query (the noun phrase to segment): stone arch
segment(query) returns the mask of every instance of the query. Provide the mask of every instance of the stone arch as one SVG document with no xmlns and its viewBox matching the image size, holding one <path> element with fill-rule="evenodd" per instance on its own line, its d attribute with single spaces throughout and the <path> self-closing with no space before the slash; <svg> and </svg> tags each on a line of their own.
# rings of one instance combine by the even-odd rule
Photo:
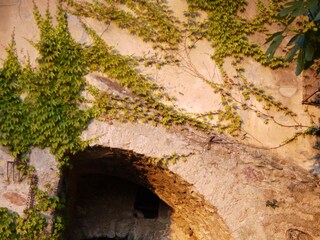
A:
<svg viewBox="0 0 320 240">
<path fill-rule="evenodd" d="M 71 223 L 67 232 L 67 239 L 97 239 L 93 237 L 108 237 L 112 239 L 212 239 L 218 238 L 221 239 L 230 239 L 230 235 L 226 226 L 218 215 L 216 209 L 206 202 L 202 196 L 193 190 L 191 185 L 169 170 L 158 166 L 150 162 L 148 157 L 127 150 L 105 147 L 92 147 L 72 157 L 71 162 L 74 167 L 64 173 L 66 185 L 66 191 L 69 199 L 68 210 L 68 218 Z M 100 198 L 95 194 L 101 194 L 100 190 L 91 189 L 95 196 L 86 196 L 87 200 L 75 199 L 87 194 L 84 180 L 90 182 L 93 178 L 96 186 L 90 185 L 91 188 L 97 188 L 97 181 L 110 181 L 110 184 L 114 184 L 118 187 L 123 187 L 127 193 L 127 199 L 136 186 L 143 186 L 153 191 L 162 200 L 171 207 L 172 210 L 162 204 L 160 209 L 162 214 L 154 220 L 145 220 L 138 222 L 133 215 L 127 217 L 127 219 L 117 219 L 117 216 L 110 217 L 102 215 L 113 211 L 104 210 L 111 201 L 112 190 L 107 193 L 108 197 L 99 201 L 89 199 L 91 198 Z M 169 209 L 170 215 L 167 219 L 163 216 Z M 86 206 L 86 204 L 98 203 L 96 206 Z M 108 184 L 103 184 L 98 186 L 109 188 Z M 163 222 L 165 222 L 166 227 L 161 227 Z M 92 214 L 100 215 L 93 218 Z M 95 212 L 92 208 L 100 209 Z M 118 200 L 124 197 L 123 194 Z M 117 214 L 116 210 L 112 213 Z M 87 213 L 91 211 L 95 213 Z"/>
<path fill-rule="evenodd" d="M 284 159 L 279 159 L 273 156 L 268 152 L 247 147 L 220 135 L 214 136 L 217 141 L 208 146 L 208 142 L 211 136 L 190 130 L 168 129 L 141 124 L 120 123 L 115 121 L 112 124 L 94 120 L 81 137 L 85 140 L 90 140 L 90 146 L 87 150 L 96 150 L 101 149 L 102 153 L 119 154 L 128 161 L 127 165 L 143 176 L 139 183 L 147 184 L 157 195 L 178 212 L 176 223 L 181 222 L 183 226 L 192 226 L 193 239 L 211 239 L 216 235 L 222 240 L 224 235 L 226 239 L 283 239 L 297 235 L 310 239 L 320 239 L 320 194 L 319 179 L 304 170 Z M 60 175 L 55 158 L 48 149 L 33 148 L 30 155 L 30 163 L 34 168 L 39 180 L 38 188 L 46 190 L 45 185 L 50 184 L 52 188 L 48 194 L 55 194 L 59 184 Z M 151 163 L 147 159 L 158 158 L 171 154 L 188 155 L 187 161 L 178 161 L 174 164 L 169 163 L 165 168 Z M 27 196 L 27 182 L 11 184 L 9 191 L 18 193 L 23 196 Z M 19 209 L 11 199 L 6 199 L 7 195 L 1 194 L 0 199 L 5 207 L 12 209 Z M 1 166 L 10 158 L 0 151 L 3 161 Z M 91 154 L 92 158 L 99 158 L 99 153 Z M 184 234 L 191 234 L 182 227 L 175 229 L 184 229 Z M 20 206 L 21 212 L 25 206 Z"/>
<path fill-rule="evenodd" d="M 179 161 L 174 164 L 169 163 L 165 169 L 150 165 L 145 161 L 138 161 L 135 167 L 142 172 L 148 171 L 148 181 L 157 185 L 157 177 L 153 180 L 153 176 L 162 176 L 163 187 L 167 185 L 172 186 L 176 178 L 190 189 L 185 194 L 189 196 L 197 195 L 203 202 L 204 208 L 208 208 L 215 220 L 203 219 L 196 222 L 205 227 L 207 221 L 213 230 L 212 222 L 220 222 L 219 227 L 209 233 L 204 228 L 198 231 L 204 233 L 199 239 L 213 239 L 211 234 L 216 234 L 220 231 L 226 234 L 217 235 L 222 240 L 224 236 L 234 239 L 282 239 L 286 237 L 287 230 L 293 228 L 301 229 L 304 233 L 310 235 L 311 239 L 316 239 L 320 237 L 320 231 L 319 227 L 320 221 L 320 195 L 319 180 L 303 169 L 283 159 L 279 159 L 268 152 L 245 146 L 222 135 L 216 135 L 214 143 L 209 143 L 211 136 L 192 130 L 168 129 L 137 123 L 102 122 L 93 120 L 81 137 L 85 140 L 91 140 L 90 147 L 104 147 L 124 150 L 150 158 L 159 158 L 173 154 L 189 156 L 186 161 Z M 170 203 L 170 197 L 166 197 L 166 193 L 156 190 L 154 191 L 171 206 L 177 206 L 180 200 L 175 203 Z M 276 202 L 275 206 L 270 206 L 270 202 Z M 172 191 L 177 190 L 173 186 Z"/>
</svg>

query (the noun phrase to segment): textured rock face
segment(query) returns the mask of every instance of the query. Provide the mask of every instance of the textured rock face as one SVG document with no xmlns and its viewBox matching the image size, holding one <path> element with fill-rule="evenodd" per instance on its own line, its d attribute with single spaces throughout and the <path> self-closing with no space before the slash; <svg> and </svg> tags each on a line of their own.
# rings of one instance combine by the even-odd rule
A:
<svg viewBox="0 0 320 240">
<path fill-rule="evenodd" d="M 57 190 L 59 183 L 59 177 L 60 179 L 58 165 L 56 161 L 55 156 L 51 154 L 49 149 L 43 149 L 35 148 L 31 150 L 30 159 L 30 165 L 34 167 L 37 174 L 38 180 L 38 185 L 37 185 L 40 190 L 47 191 L 50 195 L 54 195 L 57 194 Z"/>
<path fill-rule="evenodd" d="M 125 177 L 131 181 L 144 184 L 149 187 L 165 202 L 173 209 L 172 220 L 172 239 L 186 239 L 186 235 L 193 239 L 213 239 L 217 237 L 221 239 L 283 239 L 287 236 L 294 236 L 300 232 L 312 239 L 320 239 L 320 211 L 319 184 L 318 180 L 304 170 L 285 161 L 274 158 L 263 152 L 248 148 L 223 137 L 219 143 L 211 145 L 211 150 L 207 148 L 206 136 L 202 136 L 197 133 L 176 131 L 140 124 L 125 124 L 114 122 L 110 124 L 97 121 L 93 121 L 83 135 L 84 140 L 99 137 L 87 151 L 87 155 L 73 157 L 79 167 L 83 161 L 86 171 L 100 171 L 105 174 L 120 177 Z M 168 169 L 157 166 L 147 161 L 146 157 L 157 157 L 174 153 L 181 154 L 194 153 L 185 162 L 179 161 L 175 164 L 169 164 Z M 5 191 L 15 192 L 27 199 L 28 185 L 23 181 L 19 183 L 13 183 L 1 188 Z M 19 205 L 15 205 L 1 194 L 0 199 L 1 206 L 8 207 L 15 210 L 19 210 Z M 51 159 L 48 150 L 37 150 L 37 156 L 43 159 Z M 47 161 L 48 167 L 38 167 L 39 173 L 46 168 L 49 175 L 51 163 L 54 168 L 54 162 Z M 57 174 L 51 186 L 60 181 Z M 5 182 L 5 176 L 1 176 L 1 184 Z M 46 178 L 38 182 L 42 185 Z M 108 164 L 102 163 L 108 159 Z M 33 159 L 37 162 L 42 159 Z M 86 161 L 92 164 L 85 165 Z M 2 163 L 8 159 L 3 158 Z"/>
<path fill-rule="evenodd" d="M 194 192 L 199 193 L 204 196 L 204 200 L 210 205 L 215 207 L 218 215 L 214 222 L 219 222 L 219 218 L 222 224 L 216 230 L 226 229 L 231 238 L 238 239 L 284 239 L 289 229 L 297 229 L 310 235 L 315 239 L 320 238 L 319 219 L 319 184 L 317 179 L 300 168 L 285 161 L 273 158 L 258 150 L 250 149 L 228 139 L 224 139 L 218 144 L 213 144 L 210 150 L 207 150 L 205 136 L 200 137 L 191 133 L 171 132 L 161 128 L 155 128 L 138 124 L 121 124 L 115 123 L 111 125 L 94 120 L 83 135 L 87 139 L 97 135 L 102 137 L 91 146 L 101 146 L 126 149 L 149 156 L 158 157 L 174 152 L 181 154 L 195 153 L 187 161 L 169 165 L 170 174 L 180 177 L 190 185 Z M 149 181 L 157 186 L 161 182 L 166 181 L 164 177 L 158 182 L 156 177 L 147 174 Z M 210 239 L 214 236 L 223 236 L 212 233 L 198 239 Z M 161 193 L 156 186 L 155 190 L 166 202 L 166 193 Z M 189 212 L 189 216 L 196 215 L 201 208 L 195 206 L 196 212 Z M 179 200 L 172 205 L 174 209 L 179 207 Z M 272 202 L 276 201 L 275 206 L 269 206 L 268 202 Z M 168 179 L 165 186 L 171 186 Z M 191 190 L 185 196 L 193 195 Z M 184 208 L 184 212 L 188 212 L 188 208 Z M 200 219 L 194 222 L 201 223 Z"/>
<path fill-rule="evenodd" d="M 14 192 L 5 192 L 3 195 L 3 197 L 9 201 L 11 203 L 17 206 L 25 206 L 27 201 L 26 200 L 25 198 L 18 193 Z"/>
<path fill-rule="evenodd" d="M 29 187 L 28 183 L 25 181 L 21 181 L 24 179 L 19 178 L 19 171 L 17 171 L 12 163 L 14 159 L 6 150 L 4 147 L 0 147 L 0 207 L 6 207 L 21 214 L 26 206 Z"/>
</svg>

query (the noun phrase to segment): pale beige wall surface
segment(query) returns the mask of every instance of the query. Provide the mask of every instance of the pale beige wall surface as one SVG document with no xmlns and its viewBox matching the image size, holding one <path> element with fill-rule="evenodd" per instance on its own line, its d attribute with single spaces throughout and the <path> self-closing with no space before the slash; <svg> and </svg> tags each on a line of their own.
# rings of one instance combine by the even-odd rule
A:
<svg viewBox="0 0 320 240">
<path fill-rule="evenodd" d="M 198 75 L 215 82 L 221 82 L 221 75 L 215 64 L 209 56 L 214 52 L 209 43 L 201 40 L 188 56 L 181 52 L 183 58 L 182 67 L 166 66 L 159 70 L 155 68 L 141 69 L 166 88 L 168 93 L 177 98 L 176 106 L 194 113 L 202 113 L 210 111 L 215 111 L 222 107 L 220 103 L 220 96 L 214 93 L 211 87 L 188 70 L 185 66 L 194 66 Z M 297 123 L 310 126 L 308 114 L 304 112 L 305 106 L 301 105 L 302 97 L 302 78 L 294 76 L 294 64 L 287 69 L 271 70 L 265 67 L 251 59 L 246 59 L 244 63 L 245 70 L 244 74 L 250 81 L 263 88 L 290 109 L 297 113 L 296 122 L 282 113 L 273 113 L 277 121 L 284 125 L 293 125 Z M 10 40 L 13 29 L 15 30 L 18 51 L 22 60 L 28 55 L 35 64 L 36 52 L 26 39 L 35 40 L 38 36 L 38 30 L 32 16 L 32 2 L 25 0 L 18 1 L 2 0 L 0 4 L 0 59 L 5 58 L 4 48 Z M 264 148 L 273 148 L 292 136 L 298 131 L 303 130 L 291 127 L 283 127 L 271 122 L 267 125 L 263 123 L 263 119 L 257 118 L 255 113 L 244 111 L 240 111 L 244 122 L 243 127 L 248 133 L 244 143 Z M 140 38 L 130 35 L 128 31 L 119 29 L 113 23 L 107 28 L 99 22 L 92 20 L 86 20 L 88 24 L 96 29 L 100 33 L 107 43 L 113 46 L 122 54 L 140 56 L 146 53 L 152 54 L 154 51 L 150 45 L 142 42 Z M 312 163 L 309 159 L 313 157 L 316 153 L 312 147 L 315 139 L 307 138 L 300 138 L 296 142 L 271 151 L 281 157 L 289 159 L 308 169 Z M 76 17 L 69 15 L 70 29 L 76 40 L 82 43 L 90 41 Z M 187 9 L 186 2 L 181 0 L 176 1 L 170 0 L 169 5 L 178 17 L 183 18 L 183 11 Z M 228 59 L 224 66 L 228 75 L 233 76 L 235 72 Z M 45 11 L 48 1 L 35 1 L 41 11 Z M 319 117 L 319 109 L 315 107 L 309 107 L 310 111 Z M 51 11 L 55 12 L 55 1 L 49 1 Z M 248 16 L 254 15 L 255 7 L 250 7 Z M 264 38 L 261 34 L 254 37 L 263 43 Z M 253 100 L 252 104 L 258 106 Z"/>
</svg>

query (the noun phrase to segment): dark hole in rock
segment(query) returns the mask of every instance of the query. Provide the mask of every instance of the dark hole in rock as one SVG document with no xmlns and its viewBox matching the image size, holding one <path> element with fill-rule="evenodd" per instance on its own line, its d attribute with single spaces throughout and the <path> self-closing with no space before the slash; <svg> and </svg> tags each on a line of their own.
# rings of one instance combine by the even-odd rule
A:
<svg viewBox="0 0 320 240">
<path fill-rule="evenodd" d="M 159 204 L 160 200 L 158 196 L 148 189 L 140 186 L 137 191 L 135 202 L 134 204 L 134 208 L 142 213 L 144 218 L 149 219 L 153 219 L 158 217 Z M 133 216 L 137 217 L 136 215 Z"/>
<path fill-rule="evenodd" d="M 171 208 L 165 203 L 144 184 L 135 173 L 136 169 L 123 159 L 116 156 L 106 158 L 74 160 L 73 169 L 66 171 L 64 179 L 66 183 L 67 202 L 67 217 L 68 225 L 64 239 L 73 240 L 112 239 L 144 240 L 169 239 L 171 220 Z"/>
<path fill-rule="evenodd" d="M 222 224 L 222 220 L 217 213 L 214 207 L 206 203 L 202 196 L 196 193 L 191 185 L 167 169 L 158 166 L 149 161 L 148 157 L 123 149 L 101 147 L 88 148 L 71 157 L 72 169 L 65 170 L 62 177 L 67 198 L 67 228 L 63 239 L 68 240 L 112 239 L 141 240 L 198 239 L 230 239 L 228 229 Z"/>
</svg>

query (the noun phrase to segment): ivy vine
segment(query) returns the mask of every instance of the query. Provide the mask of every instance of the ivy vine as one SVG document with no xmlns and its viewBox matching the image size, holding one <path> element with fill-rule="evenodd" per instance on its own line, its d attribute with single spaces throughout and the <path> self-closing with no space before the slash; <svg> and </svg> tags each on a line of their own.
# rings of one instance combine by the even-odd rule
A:
<svg viewBox="0 0 320 240">
<path fill-rule="evenodd" d="M 80 135 L 86 128 L 90 119 L 95 118 L 111 122 L 114 120 L 146 123 L 168 127 L 193 128 L 212 134 L 216 130 L 236 136 L 244 136 L 242 127 L 243 121 L 239 113 L 241 109 L 255 112 L 258 117 L 263 117 L 266 124 L 270 121 L 285 127 L 304 128 L 282 144 L 287 144 L 302 135 L 309 134 L 319 136 L 319 128 L 301 125 L 296 119 L 296 114 L 261 88 L 250 82 L 243 74 L 242 60 L 246 57 L 251 57 L 262 64 L 273 68 L 286 67 L 287 63 L 280 57 L 268 59 L 259 45 L 250 42 L 247 37 L 258 31 L 267 32 L 265 24 L 271 24 L 283 4 L 280 0 L 271 0 L 267 7 L 259 0 L 257 4 L 258 16 L 250 20 L 240 17 L 239 13 L 246 10 L 246 0 L 237 1 L 225 0 L 208 1 L 188 0 L 189 10 L 185 15 L 187 20 L 183 21 L 176 18 L 164 0 L 123 0 L 85 1 L 61 0 L 56 15 L 57 24 L 54 25 L 48 9 L 43 17 L 35 5 L 34 10 L 34 17 L 40 32 L 40 40 L 31 43 L 39 53 L 36 67 L 31 66 L 30 61 L 21 63 L 18 58 L 14 35 L 10 44 L 6 49 L 7 55 L 0 70 L 0 144 L 7 147 L 23 169 L 30 174 L 32 167 L 28 165 L 28 154 L 32 146 L 49 147 L 61 165 L 68 165 L 68 157 L 85 148 L 86 143 L 81 141 Z M 159 68 L 167 64 L 179 65 L 194 76 L 212 87 L 215 93 L 220 95 L 222 108 L 216 112 L 193 114 L 174 107 L 174 99 L 166 94 L 165 90 L 150 78 L 139 72 L 141 65 L 147 67 L 155 65 Z M 62 200 L 32 186 L 36 204 L 27 210 L 22 217 L 0 207 L 0 239 L 59 239 L 64 225 L 62 217 L 57 216 L 54 220 L 52 233 L 45 232 L 48 224 L 44 216 L 44 212 L 60 210 L 63 204 Z M 115 23 L 118 27 L 126 29 L 152 46 L 159 55 L 139 57 L 121 55 L 113 47 L 108 45 L 96 32 L 85 24 L 84 18 L 93 18 L 106 24 Z M 212 56 L 222 73 L 223 81 L 218 83 L 200 74 L 192 65 L 189 54 L 199 41 L 205 39 L 210 41 L 215 50 Z M 92 43 L 79 44 L 72 37 L 68 29 L 67 12 L 63 9 L 61 4 L 68 6 L 69 13 L 76 15 L 82 20 L 82 26 L 91 38 Z M 118 85 L 121 91 L 106 90 L 102 91 L 87 85 L 84 76 L 90 72 L 100 72 L 110 83 Z M 277 122 L 270 111 L 272 109 L 282 112 L 294 121 L 294 125 L 285 125 Z M 233 64 L 236 70 L 236 76 L 231 79 L 223 69 L 224 59 L 229 56 L 233 58 Z M 161 165 L 187 158 L 188 156 L 175 154 L 154 160 L 157 164 Z M 81 96 L 81 92 L 88 89 L 95 99 L 92 108 L 84 110 L 79 107 L 88 101 Z M 249 103 L 252 98 L 263 105 L 263 110 Z M 204 11 L 208 17 L 202 21 L 198 11 Z"/>
<path fill-rule="evenodd" d="M 65 11 L 59 8 L 57 14 L 57 25 L 53 26 L 52 19 L 48 10 L 43 18 L 35 5 L 34 14 L 40 33 L 40 39 L 32 43 L 39 53 L 37 68 L 32 68 L 29 61 L 21 64 L 18 59 L 14 36 L 12 36 L 12 41 L 6 49 L 7 56 L 0 71 L 0 143 L 8 148 L 15 158 L 20 168 L 29 174 L 32 169 L 28 164 L 27 156 L 30 151 L 31 146 L 37 146 L 41 148 L 49 147 L 61 165 L 68 165 L 68 156 L 75 153 L 84 148 L 85 144 L 80 139 L 81 132 L 85 129 L 90 118 L 90 111 L 80 110 L 79 105 L 84 102 L 81 92 L 85 86 L 84 76 L 87 72 L 82 48 L 70 35 Z M 47 239 L 48 233 L 44 231 L 48 223 L 43 213 L 49 209 L 55 210 L 59 208 L 58 198 L 49 196 L 35 187 L 34 191 L 37 204 L 26 210 L 23 217 L 2 212 L 8 221 L 3 234 L 10 235 L 10 239 Z M 15 230 L 8 233 L 11 228 L 15 223 Z M 61 222 L 58 216 L 55 222 Z M 59 234 L 57 230 L 54 234 Z"/>
</svg>

